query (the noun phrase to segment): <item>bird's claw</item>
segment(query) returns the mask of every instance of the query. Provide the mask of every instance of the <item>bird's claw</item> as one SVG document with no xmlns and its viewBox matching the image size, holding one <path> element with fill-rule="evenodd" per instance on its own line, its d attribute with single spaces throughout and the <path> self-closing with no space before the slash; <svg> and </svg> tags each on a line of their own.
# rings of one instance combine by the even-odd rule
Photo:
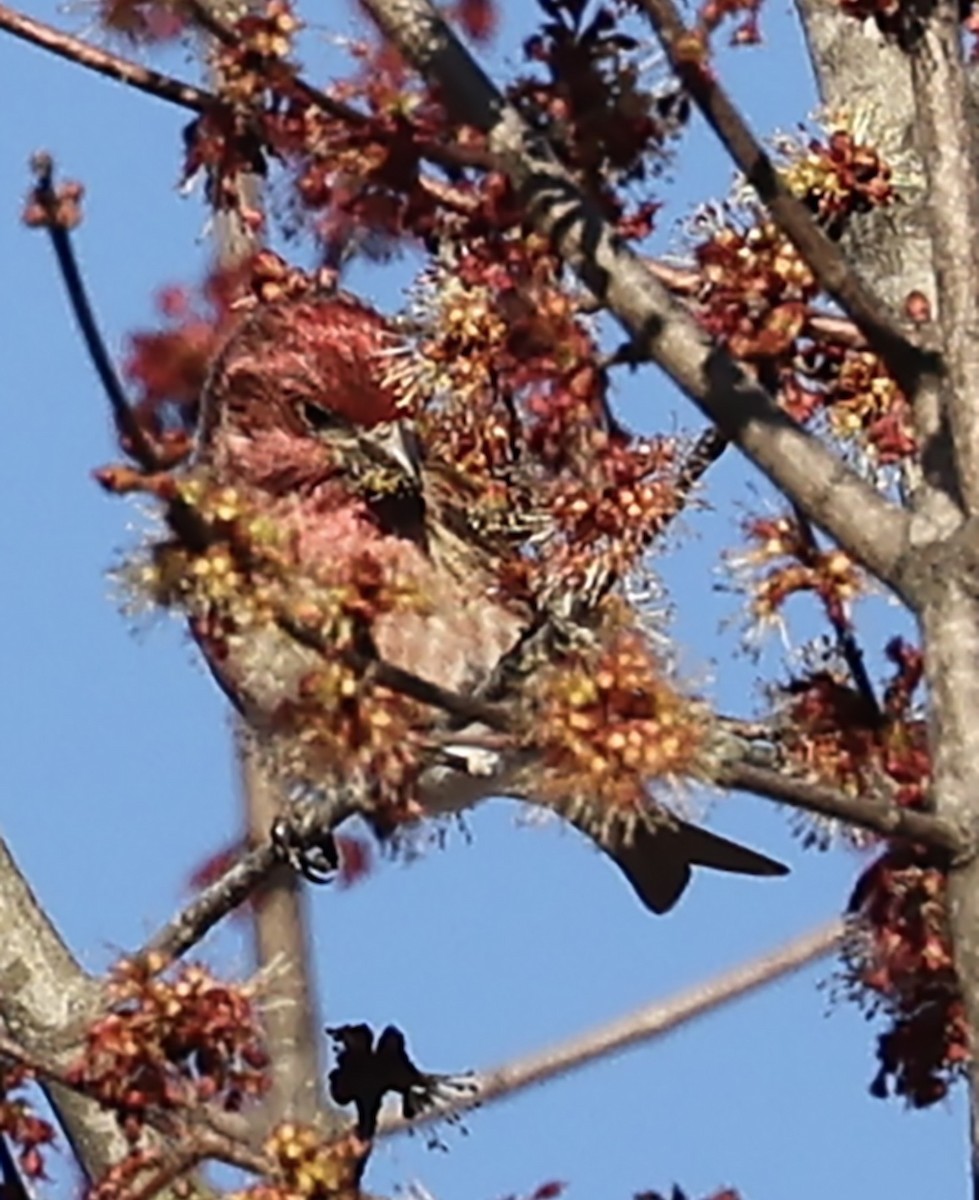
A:
<svg viewBox="0 0 979 1200">
<path fill-rule="evenodd" d="M 311 883 L 322 884 L 329 883 L 339 867 L 339 856 L 335 840 L 330 829 L 324 827 L 322 806 L 310 801 L 297 801 L 285 812 L 279 815 L 273 823 L 270 835 L 272 844 L 282 861 Z"/>
</svg>

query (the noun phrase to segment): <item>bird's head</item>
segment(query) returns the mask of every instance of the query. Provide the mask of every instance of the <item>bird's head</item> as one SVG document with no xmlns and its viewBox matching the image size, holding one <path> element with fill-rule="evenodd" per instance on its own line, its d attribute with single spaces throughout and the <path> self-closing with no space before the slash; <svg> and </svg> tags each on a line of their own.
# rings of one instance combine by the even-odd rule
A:
<svg viewBox="0 0 979 1200">
<path fill-rule="evenodd" d="M 309 492 L 337 479 L 361 492 L 380 495 L 409 486 L 418 474 L 418 456 L 411 430 L 397 406 L 397 398 L 384 381 L 384 353 L 392 347 L 392 337 L 381 315 L 350 297 L 334 295 L 262 305 L 241 320 L 217 356 L 203 394 L 197 457 L 229 482 L 244 483 L 276 495 Z"/>
</svg>

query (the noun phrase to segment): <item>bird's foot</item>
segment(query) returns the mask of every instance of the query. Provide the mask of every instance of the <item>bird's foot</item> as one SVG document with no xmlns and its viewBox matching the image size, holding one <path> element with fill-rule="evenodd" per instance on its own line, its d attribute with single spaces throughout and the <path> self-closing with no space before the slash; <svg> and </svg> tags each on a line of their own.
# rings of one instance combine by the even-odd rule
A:
<svg viewBox="0 0 979 1200">
<path fill-rule="evenodd" d="M 294 801 L 274 822 L 270 834 L 272 843 L 283 862 L 311 883 L 320 884 L 329 883 L 339 867 L 339 856 L 332 830 L 329 808 L 311 797 Z"/>
</svg>

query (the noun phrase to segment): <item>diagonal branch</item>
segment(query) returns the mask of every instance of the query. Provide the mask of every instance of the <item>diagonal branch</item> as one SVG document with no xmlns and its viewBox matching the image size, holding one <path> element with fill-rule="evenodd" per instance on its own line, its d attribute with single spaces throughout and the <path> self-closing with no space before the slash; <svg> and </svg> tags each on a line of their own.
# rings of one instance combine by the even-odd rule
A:
<svg viewBox="0 0 979 1200">
<path fill-rule="evenodd" d="M 168 962 L 178 958 L 201 941 L 217 923 L 250 897 L 272 873 L 279 862 L 279 856 L 270 842 L 245 853 L 221 874 L 218 879 L 202 890 L 148 940 L 135 957 L 143 958 L 158 957 Z"/>
<path fill-rule="evenodd" d="M 139 423 L 123 388 L 101 334 L 76 257 L 70 231 L 70 221 L 62 210 L 62 199 L 53 184 L 54 164 L 49 154 L 39 153 L 31 160 L 36 182 L 30 198 L 43 218 L 42 223 L 48 234 L 71 308 L 79 326 L 87 351 L 104 390 L 120 441 L 127 453 L 148 470 L 160 465 L 160 455 Z"/>
<path fill-rule="evenodd" d="M 204 112 L 217 101 L 212 94 L 86 42 L 0 3 L 0 29 L 20 39 L 102 75 L 169 102 L 194 111 Z"/>
<path fill-rule="evenodd" d="M 364 0 L 365 7 L 405 56 L 441 94 L 459 121 L 471 124 L 488 134 L 489 144 L 524 200 L 528 222 L 552 241 L 559 253 L 637 342 L 637 350 L 653 359 L 711 420 L 814 521 L 879 578 L 903 596 L 903 558 L 907 544 L 908 518 L 781 410 L 773 399 L 722 349 L 714 345 L 636 255 L 622 241 L 557 160 L 546 139 L 530 130 L 513 107 L 508 104 L 427 0 Z"/>
<path fill-rule="evenodd" d="M 747 762 L 728 761 L 713 773 L 715 782 L 726 788 L 748 792 L 801 810 L 835 818 L 885 837 L 901 837 L 933 847 L 944 852 L 954 861 L 965 861 L 974 854 L 975 848 L 955 823 L 946 818 L 905 808 L 885 799 L 868 796 L 851 796 L 835 789 L 790 776 L 781 771 Z"/>
<path fill-rule="evenodd" d="M 669 998 L 651 1003 L 627 1015 L 549 1049 L 476 1075 L 474 1093 L 462 1097 L 451 1109 L 437 1108 L 409 1121 L 401 1117 L 389 1117 L 380 1123 L 378 1136 L 388 1136 L 417 1128 L 421 1124 L 497 1100 L 568 1074 L 594 1062 L 669 1033 L 695 1019 L 702 1017 L 779 979 L 787 977 L 834 951 L 843 935 L 843 923 L 837 920 L 811 933 L 792 940 L 781 947 Z"/>
<path fill-rule="evenodd" d="M 686 26 L 672 0 L 639 0 L 659 39 L 670 65 L 731 157 L 768 208 L 779 227 L 794 244 L 827 293 L 835 299 L 866 336 L 871 346 L 877 351 L 909 397 L 913 397 L 921 374 L 936 372 L 937 361 L 910 342 L 879 299 L 849 263 L 839 247 L 819 228 L 808 209 L 786 186 L 771 161 L 729 96 L 713 75 L 705 59 L 706 50 Z M 698 47 L 698 53 L 690 52 L 691 45 Z"/>
</svg>

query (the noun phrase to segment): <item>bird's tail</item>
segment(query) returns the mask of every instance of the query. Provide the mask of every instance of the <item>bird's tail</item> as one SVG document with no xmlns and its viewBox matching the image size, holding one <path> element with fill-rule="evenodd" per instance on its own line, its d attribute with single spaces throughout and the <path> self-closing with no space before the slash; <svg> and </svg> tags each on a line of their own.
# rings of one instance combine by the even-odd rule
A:
<svg viewBox="0 0 979 1200">
<path fill-rule="evenodd" d="M 786 866 L 760 853 L 699 827 L 679 820 L 670 825 L 638 826 L 628 840 L 606 849 L 628 880 L 641 901 L 655 913 L 666 913 L 676 904 L 690 880 L 692 867 L 701 866 L 733 873 L 758 876 L 780 876 L 789 872 Z"/>
<path fill-rule="evenodd" d="M 679 831 L 687 857 L 692 864 L 733 873 L 760 876 L 780 876 L 788 873 L 788 868 L 783 864 L 745 846 L 727 839 L 704 828 L 679 821 Z"/>
</svg>

